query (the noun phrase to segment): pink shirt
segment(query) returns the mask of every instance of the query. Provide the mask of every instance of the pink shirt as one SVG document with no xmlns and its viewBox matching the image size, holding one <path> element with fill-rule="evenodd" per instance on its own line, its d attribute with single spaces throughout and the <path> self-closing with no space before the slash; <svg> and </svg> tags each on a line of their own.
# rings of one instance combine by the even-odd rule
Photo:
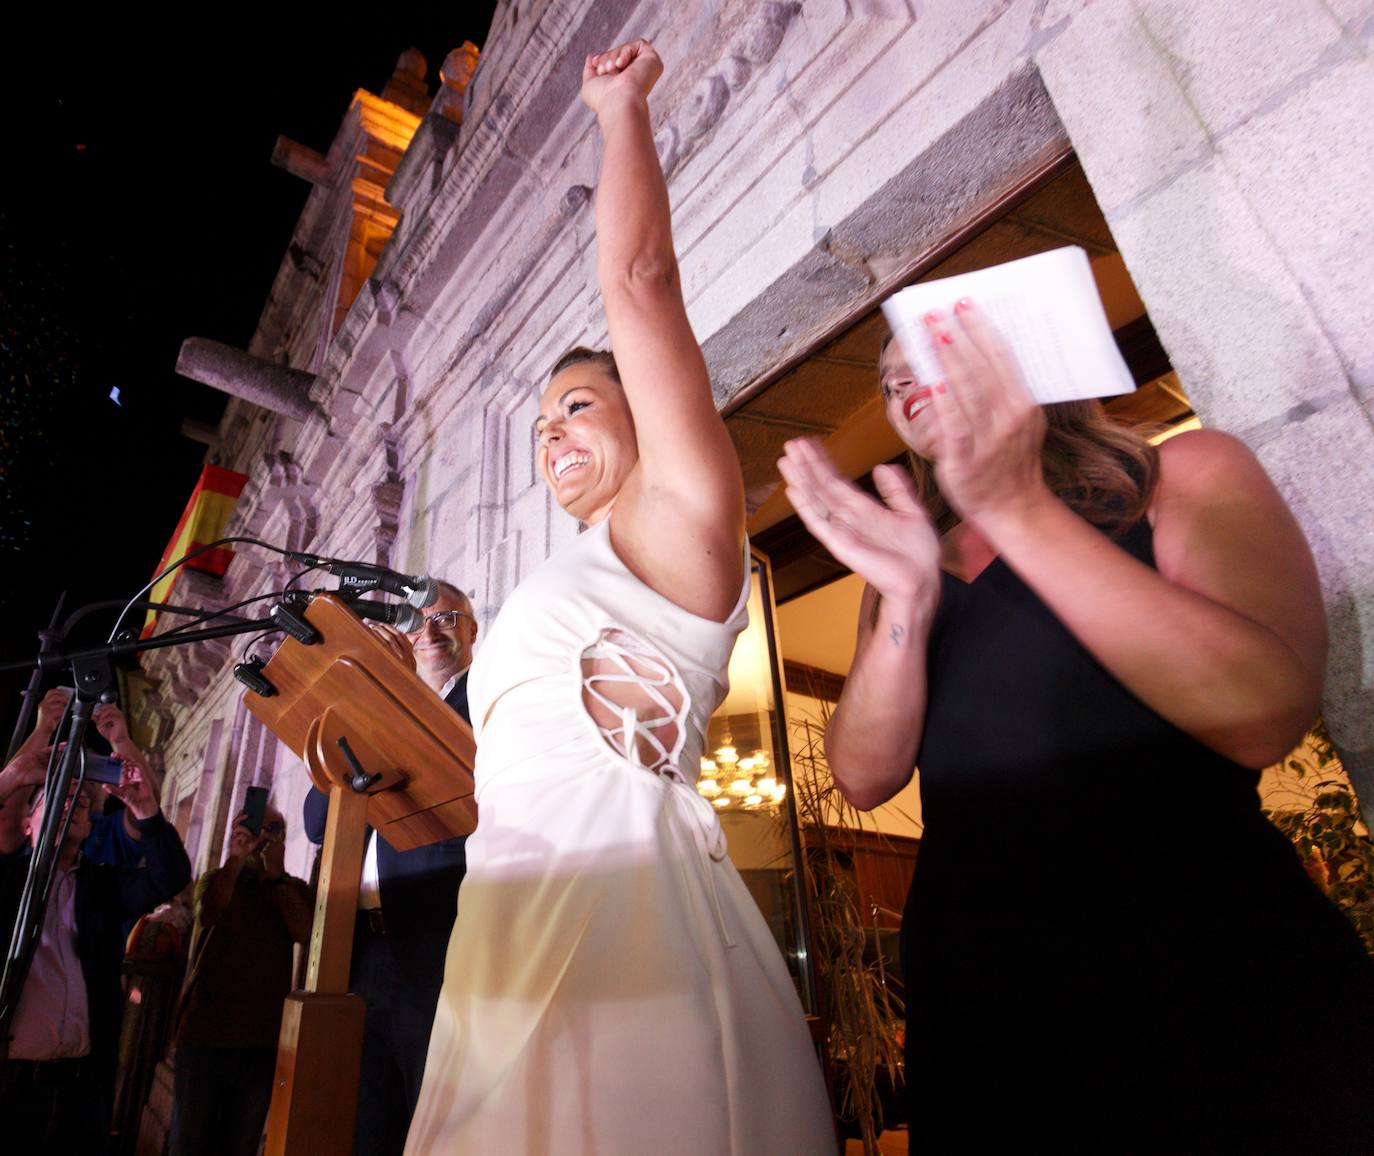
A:
<svg viewBox="0 0 1374 1156">
<path fill-rule="evenodd" d="M 60 869 L 54 880 L 38 945 L 16 1009 L 9 1055 L 12 1059 L 37 1061 L 85 1056 L 90 1050 L 88 1003 L 85 982 L 78 954 L 75 914 L 76 871 Z"/>
</svg>

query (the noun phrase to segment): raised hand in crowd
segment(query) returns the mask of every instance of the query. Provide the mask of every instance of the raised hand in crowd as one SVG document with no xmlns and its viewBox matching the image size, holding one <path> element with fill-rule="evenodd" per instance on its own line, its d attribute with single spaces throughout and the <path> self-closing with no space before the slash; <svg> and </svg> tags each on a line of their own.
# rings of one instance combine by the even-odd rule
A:
<svg viewBox="0 0 1374 1156">
<path fill-rule="evenodd" d="M 253 857 L 266 839 L 262 833 L 255 834 L 248 826 L 246 813 L 241 812 L 235 817 L 228 841 L 228 853 L 223 864 L 201 895 L 197 916 L 207 926 L 212 926 L 232 899 L 236 882 L 243 869 L 249 866 Z"/>
<path fill-rule="evenodd" d="M 33 735 L 45 742 L 49 740 L 52 733 L 60 723 L 73 694 L 72 689 L 65 687 L 54 687 L 47 691 L 39 703 L 36 714 L 36 721 Z"/>
<path fill-rule="evenodd" d="M 159 810 L 159 800 L 157 790 L 152 780 L 138 764 L 125 761 L 120 783 L 109 788 L 109 792 L 124 803 L 128 811 L 135 819 L 142 820 L 148 819 Z"/>
<path fill-rule="evenodd" d="M 26 742 L 0 772 L 0 856 L 16 853 L 28 843 L 28 837 L 24 830 L 26 803 L 33 789 L 43 784 L 53 748 Z"/>
<path fill-rule="evenodd" d="M 265 827 L 259 852 L 259 856 L 264 877 L 269 880 L 279 880 L 285 873 L 285 840 L 280 834 L 268 831 Z"/>
<path fill-rule="evenodd" d="M 98 732 L 109 744 L 115 754 L 122 759 L 144 767 L 148 766 L 148 758 L 131 737 L 126 718 L 118 706 L 114 704 L 99 704 L 92 713 L 92 721 Z"/>
<path fill-rule="evenodd" d="M 240 812 L 235 818 L 229 839 L 229 850 L 225 866 L 235 862 L 240 869 L 262 843 L 264 837 L 259 833 L 254 833 L 248 825 L 246 813 Z"/>
</svg>

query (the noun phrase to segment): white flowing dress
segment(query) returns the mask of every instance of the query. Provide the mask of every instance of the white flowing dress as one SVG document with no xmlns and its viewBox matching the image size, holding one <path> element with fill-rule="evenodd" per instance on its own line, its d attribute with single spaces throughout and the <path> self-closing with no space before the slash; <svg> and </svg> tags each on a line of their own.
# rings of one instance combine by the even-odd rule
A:
<svg viewBox="0 0 1374 1156">
<path fill-rule="evenodd" d="M 467 867 L 407 1154 L 646 1156 L 831 1156 L 835 1150 L 828 1101 L 799 1000 L 773 937 L 730 861 L 716 813 L 695 789 L 707 720 L 726 695 L 728 659 L 747 618 L 748 577 L 730 619 L 718 624 L 678 607 L 633 576 L 613 551 L 607 518 L 544 563 L 508 598 L 472 667 L 468 691 L 479 751 L 475 771 L 480 826 L 467 842 Z M 623 710 L 619 752 L 584 707 L 583 694 L 611 698 L 614 682 L 655 683 L 659 712 Z M 625 673 L 583 680 L 586 656 L 597 656 Z M 636 735 L 661 754 L 646 765 Z M 649 666 L 662 672 L 658 680 L 641 677 Z"/>
</svg>

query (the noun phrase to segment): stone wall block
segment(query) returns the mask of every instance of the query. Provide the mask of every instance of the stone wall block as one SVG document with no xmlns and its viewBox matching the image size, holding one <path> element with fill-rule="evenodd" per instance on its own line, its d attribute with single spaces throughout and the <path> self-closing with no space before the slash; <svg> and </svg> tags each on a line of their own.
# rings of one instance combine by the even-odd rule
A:
<svg viewBox="0 0 1374 1156">
<path fill-rule="evenodd" d="M 737 285 L 741 279 L 738 270 L 731 276 L 730 269 L 757 245 L 768 245 L 775 249 L 783 237 L 774 235 L 778 221 L 800 210 L 807 224 L 790 235 L 799 247 L 793 255 L 793 260 L 802 257 L 816 242 L 810 199 L 805 188 L 806 157 L 804 145 L 799 144 L 789 150 L 764 174 L 747 199 L 735 209 L 722 215 L 711 228 L 690 247 L 679 252 L 684 298 L 690 308 L 723 279 Z M 765 272 L 746 263 L 749 274 Z"/>
<path fill-rule="evenodd" d="M 1038 28 L 1048 34 L 1061 30 L 1061 25 L 1077 17 L 1081 12 L 1092 4 L 1094 0 L 1047 0 L 1037 20 Z"/>
<path fill-rule="evenodd" d="M 465 589 L 472 585 L 474 575 L 453 571 L 455 560 L 467 557 L 470 553 L 466 539 L 468 510 L 463 498 L 470 486 L 465 478 L 439 496 L 422 517 L 427 529 L 428 548 L 424 557 L 412 559 L 411 564 L 419 567 L 419 571 L 449 580 Z M 446 563 L 448 568 L 438 570 L 439 561 Z"/>
<path fill-rule="evenodd" d="M 1038 50 L 1036 60 L 1059 114 L 1082 159 L 1099 204 L 1109 218 L 1124 205 L 1206 161 L 1213 149 L 1205 127 L 1177 81 L 1168 55 L 1160 49 L 1130 4 L 1098 3 L 1077 15 L 1058 37 Z"/>
<path fill-rule="evenodd" d="M 1374 6 L 1367 0 L 1324 0 L 1325 7 L 1351 32 L 1357 33 L 1367 40 L 1374 29 L 1370 27 L 1374 22 Z"/>
<path fill-rule="evenodd" d="M 1359 405 L 1347 396 L 1285 425 L 1255 451 L 1300 521 L 1319 568 L 1331 637 L 1324 710 L 1333 738 L 1343 751 L 1364 752 L 1374 758 L 1374 522 L 1370 517 L 1370 495 L 1374 493 L 1374 433 Z M 1374 760 L 1366 766 L 1364 782 L 1351 773 L 1367 811 L 1374 811 Z"/>
<path fill-rule="evenodd" d="M 481 621 L 491 622 L 507 596 L 514 590 L 522 576 L 520 570 L 522 532 L 518 530 L 496 544 L 483 560 L 485 570 L 483 583 L 479 591 L 481 605 L 477 612 Z"/>
<path fill-rule="evenodd" d="M 1108 216 L 1109 224 L 1174 367 L 1203 422 L 1248 437 L 1249 432 L 1279 420 L 1295 406 L 1310 399 L 1324 399 L 1343 389 L 1344 371 L 1304 296 L 1228 172 L 1219 163 L 1211 162 L 1181 177 L 1124 217 Z"/>
<path fill-rule="evenodd" d="M 871 43 L 873 55 L 857 72 L 833 92 L 833 102 L 818 115 L 809 136 L 814 152 L 814 166 L 821 175 L 832 171 L 878 128 L 895 120 L 916 138 L 933 139 L 943 130 L 940 125 L 908 117 L 911 99 L 940 69 L 951 63 L 967 40 L 984 30 L 996 18 L 989 5 L 959 5 L 946 1 L 923 7 L 919 17 L 887 44 L 881 34 L 899 31 L 895 25 L 881 25 Z M 828 84 L 815 95 L 832 95 Z"/>
<path fill-rule="evenodd" d="M 1340 23 L 1319 0 L 1285 0 L 1280 4 L 1256 0 L 1137 0 L 1138 13 L 1147 33 L 1166 54 L 1176 78 L 1212 136 L 1218 136 L 1270 100 L 1280 97 L 1295 78 L 1315 67 L 1341 36 Z"/>
<path fill-rule="evenodd" d="M 907 84 L 874 87 L 866 107 L 855 103 L 851 94 L 864 80 L 875 60 L 910 22 L 844 20 L 837 7 L 800 21 L 763 76 L 757 75 L 734 99 L 712 135 L 683 160 L 674 152 L 673 165 L 666 168 L 673 207 L 675 243 L 685 268 L 693 262 L 693 248 L 725 218 L 751 217 L 757 227 L 801 195 L 819 170 L 833 163 L 828 156 L 816 159 L 814 138 L 817 121 L 824 115 L 837 116 L 842 123 L 836 134 L 839 149 L 850 151 L 883 109 L 898 101 Z M 675 134 L 672 147 L 679 148 L 678 116 L 668 110 L 662 134 Z M 742 155 L 752 158 L 750 165 L 738 163 Z"/>
<path fill-rule="evenodd" d="M 1042 167 L 1065 147 L 1064 133 L 1034 69 L 1026 65 L 987 96 L 976 110 L 932 145 L 912 146 L 910 133 L 888 139 L 893 150 L 906 141 L 908 163 L 853 211 L 816 237 L 817 223 L 805 202 L 747 254 L 749 279 L 737 276 L 712 293 L 703 294 L 691 315 L 698 334 L 709 335 L 704 342 L 718 401 L 723 404 L 765 364 L 776 363 L 812 345 L 836 314 L 878 297 L 873 257 L 896 251 L 904 264 L 914 253 L 935 247 L 990 199 Z M 854 184 L 832 202 L 839 206 L 859 194 Z M 810 243 L 801 260 L 786 264 L 808 239 L 802 230 L 810 230 Z M 854 182 L 860 170 L 845 166 L 846 181 Z"/>
<path fill-rule="evenodd" d="M 736 258 L 750 276 L 723 277 L 713 292 L 703 293 L 689 307 L 689 317 L 705 353 L 719 405 L 757 372 L 758 365 L 780 359 L 781 353 L 807 339 L 819 322 L 865 295 L 870 283 L 868 275 L 833 259 L 817 242 L 815 224 L 808 207 L 802 204 Z"/>
<path fill-rule="evenodd" d="M 1369 286 L 1374 264 L 1374 223 L 1371 219 L 1371 184 L 1374 180 L 1374 137 L 1368 129 L 1374 112 L 1374 65 L 1368 60 L 1350 60 L 1311 80 L 1277 107 L 1245 122 L 1218 145 L 1243 194 L 1299 282 L 1370 412 L 1374 412 L 1374 293 Z"/>
<path fill-rule="evenodd" d="M 873 192 L 899 177 L 927 150 L 953 133 L 962 143 L 958 155 L 960 167 L 971 173 L 970 184 L 994 167 L 988 158 L 1001 151 L 997 135 L 1019 139 L 1034 135 L 1038 116 L 1028 128 L 1013 120 L 997 124 L 991 140 L 985 129 L 986 118 L 978 114 L 1011 82 L 1026 87 L 1027 58 L 1033 33 L 1034 4 L 1022 2 L 981 12 L 982 20 L 959 23 L 952 13 L 947 19 L 967 37 L 961 44 L 941 39 L 950 34 L 935 32 L 924 37 L 936 46 L 921 67 L 934 68 L 928 80 L 916 87 L 910 96 L 881 118 L 874 118 L 868 131 L 815 190 L 817 220 L 829 229 L 861 209 L 871 210 Z M 920 21 L 895 49 L 891 69 L 905 75 L 909 67 L 896 67 L 901 53 L 930 30 Z M 950 218 L 973 212 L 973 204 L 944 209 Z"/>
</svg>

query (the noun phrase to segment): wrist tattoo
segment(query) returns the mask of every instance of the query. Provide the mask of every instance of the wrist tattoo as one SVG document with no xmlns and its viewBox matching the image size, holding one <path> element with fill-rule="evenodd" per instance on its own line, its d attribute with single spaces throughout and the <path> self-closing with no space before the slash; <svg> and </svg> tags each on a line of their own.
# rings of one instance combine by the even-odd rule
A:
<svg viewBox="0 0 1374 1156">
<path fill-rule="evenodd" d="M 900 625 L 892 625 L 889 636 L 893 645 L 897 647 L 901 647 L 901 641 L 905 633 L 904 627 Z"/>
</svg>

